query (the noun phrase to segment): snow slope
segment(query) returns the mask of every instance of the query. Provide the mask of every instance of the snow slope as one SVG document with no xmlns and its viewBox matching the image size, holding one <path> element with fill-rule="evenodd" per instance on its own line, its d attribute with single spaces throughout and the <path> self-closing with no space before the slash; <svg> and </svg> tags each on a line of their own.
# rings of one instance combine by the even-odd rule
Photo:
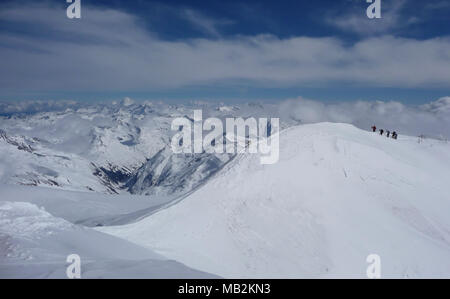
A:
<svg viewBox="0 0 450 299">
<path fill-rule="evenodd" d="M 72 223 L 88 226 L 95 226 L 117 224 L 121 224 L 135 221 L 141 215 L 150 214 L 152 210 L 157 210 L 167 202 L 167 198 L 154 196 L 149 201 L 149 197 L 143 196 L 126 194 L 120 195 L 111 195 L 99 193 L 87 192 L 80 192 L 60 190 L 50 190 L 44 187 L 37 187 L 6 185 L 0 184 L 0 202 L 4 201 L 17 202 L 28 202 L 43 208 L 54 216 L 60 217 Z"/>
<path fill-rule="evenodd" d="M 118 238 L 103 234 L 91 229 L 73 224 L 61 218 L 55 217 L 43 209 L 27 202 L 16 202 L 0 201 L 0 278 L 66 278 L 67 257 L 72 254 L 78 254 L 81 259 L 82 278 L 191 278 L 211 278 L 215 276 L 190 269 L 177 262 L 169 260 L 149 250 Z"/>
<path fill-rule="evenodd" d="M 104 227 L 97 229 L 151 249 L 164 256 L 181 262 L 190 267 L 229 278 L 366 277 L 366 259 L 369 254 L 377 254 L 381 257 L 382 277 L 450 277 L 450 186 L 447 181 L 450 176 L 450 145 L 444 142 L 428 140 L 419 144 L 416 138 L 404 136 L 394 140 L 344 124 L 320 123 L 289 128 L 280 134 L 280 161 L 273 165 L 260 165 L 259 155 L 239 155 L 202 187 L 180 202 L 135 223 L 122 226 Z"/>
</svg>

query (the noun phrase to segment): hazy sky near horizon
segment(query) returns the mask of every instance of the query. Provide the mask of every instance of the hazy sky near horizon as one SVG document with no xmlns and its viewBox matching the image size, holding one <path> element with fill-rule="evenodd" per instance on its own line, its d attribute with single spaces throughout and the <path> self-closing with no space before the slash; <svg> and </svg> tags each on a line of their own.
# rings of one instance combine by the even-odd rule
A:
<svg viewBox="0 0 450 299">
<path fill-rule="evenodd" d="M 381 0 L 382 19 L 368 19 L 365 12 L 369 4 L 364 0 L 306 1 L 159 1 L 81 0 L 81 19 L 68 19 L 66 13 L 67 1 L 59 0 L 37 1 L 13 1 L 5 0 L 0 6 L 0 100 L 66 99 L 85 100 L 122 98 L 128 96 L 137 99 L 227 99 L 237 101 L 241 99 L 283 99 L 301 96 L 325 101 L 372 100 L 398 101 L 417 104 L 429 102 L 450 95 L 450 2 L 442 0 L 421 1 L 411 0 Z"/>
</svg>

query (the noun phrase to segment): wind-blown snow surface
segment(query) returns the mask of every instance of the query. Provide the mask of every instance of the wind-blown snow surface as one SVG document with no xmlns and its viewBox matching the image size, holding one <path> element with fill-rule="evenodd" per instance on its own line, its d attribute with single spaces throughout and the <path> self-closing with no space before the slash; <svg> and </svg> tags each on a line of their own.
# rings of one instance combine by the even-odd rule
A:
<svg viewBox="0 0 450 299">
<path fill-rule="evenodd" d="M 30 202 L 10 201 L 19 198 L 10 197 L 2 189 L 0 201 L 0 278 L 66 278 L 67 256 L 74 254 L 80 255 L 82 278 L 211 278 L 215 276 L 191 269 L 175 261 L 168 260 L 150 250 L 118 238 L 107 235 L 86 227 L 72 223 L 64 219 L 51 214 L 44 208 Z M 20 196 L 20 200 L 42 202 L 54 212 L 74 221 L 78 218 L 94 214 L 111 213 L 118 210 L 127 211 L 121 200 L 115 201 L 111 198 L 109 204 L 105 201 L 86 198 L 79 192 L 47 192 L 47 202 L 42 197 L 42 189 L 38 196 L 28 188 L 23 188 L 15 194 Z M 139 207 L 128 198 L 129 210 L 135 209 Z M 96 210 L 86 213 L 88 207 Z M 66 205 L 66 210 L 61 209 L 62 205 Z"/>
<path fill-rule="evenodd" d="M 367 265 L 366 258 L 369 254 L 377 254 L 381 257 L 382 277 L 450 277 L 450 186 L 447 181 L 450 176 L 450 145 L 441 141 L 417 142 L 417 138 L 401 136 L 395 140 L 343 124 L 321 123 L 290 128 L 282 132 L 280 138 L 280 161 L 273 165 L 260 165 L 258 155 L 239 155 L 201 188 L 180 202 L 135 223 L 122 226 L 98 228 L 100 230 L 149 248 L 164 256 L 181 262 L 190 267 L 229 278 L 365 277 Z"/>
</svg>

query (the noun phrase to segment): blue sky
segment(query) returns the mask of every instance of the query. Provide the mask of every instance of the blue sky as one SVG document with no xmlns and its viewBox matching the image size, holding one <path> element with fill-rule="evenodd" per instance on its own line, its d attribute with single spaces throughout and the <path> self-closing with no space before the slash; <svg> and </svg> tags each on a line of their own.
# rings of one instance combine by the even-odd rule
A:
<svg viewBox="0 0 450 299">
<path fill-rule="evenodd" d="M 66 2 L 59 1 L 1 1 L 0 10 L 0 100 L 64 99 L 85 100 L 115 99 L 129 96 L 138 99 L 164 99 L 174 101 L 190 99 L 207 99 L 237 101 L 258 99 L 269 100 L 304 97 L 326 101 L 371 100 L 396 100 L 408 103 L 424 103 L 450 94 L 450 1 L 381 0 L 382 19 L 368 20 L 365 12 L 368 5 L 365 0 L 305 1 L 159 1 L 81 0 L 82 19 L 69 20 L 66 16 Z"/>
<path fill-rule="evenodd" d="M 326 20 L 331 19 L 337 19 L 343 16 L 358 15 L 365 17 L 365 10 L 369 5 L 363 0 L 324 0 L 316 1 L 304 0 L 258 1 L 214 0 L 182 1 L 178 0 L 166 1 L 119 1 L 100 0 L 90 2 L 105 8 L 113 8 L 125 11 L 140 16 L 148 29 L 157 32 L 165 39 L 180 39 L 200 37 L 210 38 L 219 35 L 225 37 L 240 35 L 272 34 L 282 38 L 297 36 L 304 36 L 319 37 L 336 36 L 351 41 L 361 38 L 360 34 L 334 26 Z M 395 25 L 391 26 L 386 33 L 404 37 L 411 37 L 423 39 L 442 36 L 450 34 L 449 18 L 450 14 L 450 3 L 444 0 L 418 1 L 382 0 L 382 10 L 389 18 L 393 13 L 398 20 Z M 193 16 L 197 15 L 207 21 L 215 30 L 205 30 L 204 26 L 199 26 L 185 18 L 179 11 L 184 9 L 193 11 Z M 382 20 L 373 22 L 386 23 Z"/>
</svg>

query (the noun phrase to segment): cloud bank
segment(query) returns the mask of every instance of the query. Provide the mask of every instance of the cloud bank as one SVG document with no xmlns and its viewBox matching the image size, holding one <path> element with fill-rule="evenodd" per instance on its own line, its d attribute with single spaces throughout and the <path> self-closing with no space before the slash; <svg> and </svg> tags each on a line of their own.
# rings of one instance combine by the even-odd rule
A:
<svg viewBox="0 0 450 299">
<path fill-rule="evenodd" d="M 271 35 L 243 36 L 208 39 L 190 39 L 174 41 L 162 40 L 157 34 L 146 31 L 135 16 L 115 10 L 102 10 L 84 4 L 82 20 L 68 20 L 62 8 L 34 4 L 25 9 L 21 6 L 4 7 L 0 12 L 0 20 L 6 24 L 18 26 L 16 31 L 0 31 L 0 88 L 7 90 L 115 91 L 120 90 L 147 90 L 157 88 L 175 88 L 188 86 L 236 82 L 243 82 L 251 86 L 278 87 L 319 86 L 336 85 L 414 88 L 450 88 L 450 41 L 448 37 L 420 40 L 383 36 L 368 38 L 349 44 L 335 38 L 296 37 L 281 39 Z M 211 22 L 200 26 L 212 29 Z"/>
<path fill-rule="evenodd" d="M 34 101 L 4 102 L 0 102 L 0 116 L 7 116 L 15 114 L 32 114 L 40 112 L 61 111 L 68 109 L 74 109 L 78 108 L 82 105 L 76 101 L 60 100 L 57 101 L 53 100 L 38 100 Z"/>
<path fill-rule="evenodd" d="M 329 103 L 299 97 L 294 99 L 280 100 L 275 104 L 271 103 L 249 104 L 240 104 L 244 115 L 255 117 L 279 117 L 282 122 L 307 124 L 305 123 L 330 122 L 349 123 L 367 131 L 374 124 L 379 128 L 396 131 L 402 134 L 413 136 L 425 135 L 432 138 L 445 139 L 450 139 L 450 97 L 444 97 L 420 106 L 409 105 L 393 101 L 378 101 L 372 102 L 364 101 Z M 68 101 L 36 101 L 0 103 L 0 116 L 7 116 L 21 114 L 29 114 L 52 111 L 63 111 L 67 109 L 93 108 L 101 112 L 105 106 L 139 111 L 143 109 L 135 109 L 139 106 L 145 107 L 150 102 L 139 102 L 126 97 L 120 102 L 106 102 L 93 104 Z M 66 124 L 62 121 L 54 126 L 64 133 L 65 131 L 89 132 L 89 122 L 80 118 L 78 122 L 71 121 Z M 199 109 L 214 109 L 227 103 L 208 102 L 201 101 L 194 103 L 186 104 L 194 110 L 196 106 Z M 39 128 L 34 128 L 35 132 L 39 132 Z M 170 104 L 158 104 L 171 106 Z M 0 128 L 2 123 L 0 118 Z"/>
<path fill-rule="evenodd" d="M 441 139 L 450 139 L 450 97 L 445 97 L 421 106 L 406 105 L 399 102 L 385 102 L 381 101 L 371 102 L 362 101 L 350 102 L 342 102 L 334 104 L 327 104 L 312 100 L 301 98 L 286 100 L 281 106 L 281 116 L 302 123 L 331 122 L 349 123 L 363 129 L 369 129 L 374 124 L 379 128 L 392 131 L 396 131 L 402 134 L 414 136 L 424 135 L 429 137 Z"/>
</svg>

